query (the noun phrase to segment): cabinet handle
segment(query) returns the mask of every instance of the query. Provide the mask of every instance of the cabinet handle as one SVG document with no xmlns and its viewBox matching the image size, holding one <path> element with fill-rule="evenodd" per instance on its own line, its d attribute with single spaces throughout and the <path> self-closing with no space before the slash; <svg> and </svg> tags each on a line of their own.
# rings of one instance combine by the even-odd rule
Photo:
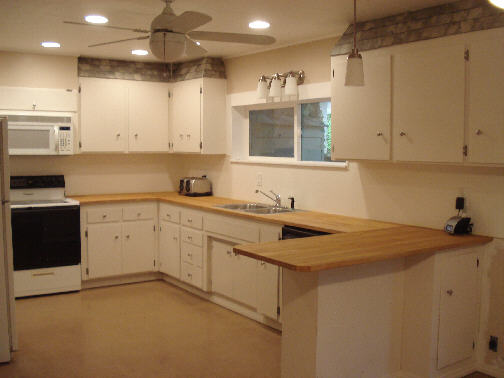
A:
<svg viewBox="0 0 504 378">
<path fill-rule="evenodd" d="M 401 136 L 406 136 L 406 133 L 402 131 L 398 134 Z"/>
<path fill-rule="evenodd" d="M 136 139 L 138 137 L 138 133 L 135 133 L 134 136 Z"/>
<path fill-rule="evenodd" d="M 166 214 L 166 218 L 171 218 L 171 215 L 170 214 Z"/>
<path fill-rule="evenodd" d="M 179 239 L 177 237 L 173 237 L 173 240 L 176 241 Z"/>
<path fill-rule="evenodd" d="M 484 133 L 483 132 L 481 129 L 477 129 L 475 133 L 476 135 L 480 135 Z"/>
<path fill-rule="evenodd" d="M 105 219 L 107 216 L 107 214 L 103 214 L 102 217 L 103 218 Z"/>
<path fill-rule="evenodd" d="M 121 134 L 119 132 L 118 134 L 117 132 L 116 137 L 119 138 Z"/>
<path fill-rule="evenodd" d="M 375 135 L 379 136 L 383 136 L 383 133 L 381 131 L 377 131 L 377 134 Z"/>
<path fill-rule="evenodd" d="M 191 273 L 187 273 L 188 278 L 192 278 L 192 274 Z"/>
<path fill-rule="evenodd" d="M 187 239 L 191 241 L 193 240 L 192 236 L 187 236 Z"/>
<path fill-rule="evenodd" d="M 141 216 L 141 212 L 138 212 L 137 215 L 137 217 L 140 217 Z"/>
<path fill-rule="evenodd" d="M 35 277 L 40 276 L 44 276 L 55 275 L 55 272 L 46 272 L 42 273 L 32 273 L 32 276 Z"/>
<path fill-rule="evenodd" d="M 192 258 L 192 253 L 188 253 L 188 257 Z"/>
<path fill-rule="evenodd" d="M 450 290 L 447 290 L 447 294 L 450 296 L 452 296 L 454 292 L 452 289 L 448 289 Z"/>
<path fill-rule="evenodd" d="M 130 235 L 126 235 L 126 238 L 129 239 L 130 237 Z"/>
<path fill-rule="evenodd" d="M 117 235 L 116 234 L 114 238 L 116 239 L 119 239 L 119 236 Z"/>
<path fill-rule="evenodd" d="M 188 218 L 187 221 L 188 223 L 192 223 L 192 219 L 190 218 Z"/>
<path fill-rule="evenodd" d="M 187 140 L 190 140 L 191 135 L 189 134 L 187 134 Z"/>
</svg>

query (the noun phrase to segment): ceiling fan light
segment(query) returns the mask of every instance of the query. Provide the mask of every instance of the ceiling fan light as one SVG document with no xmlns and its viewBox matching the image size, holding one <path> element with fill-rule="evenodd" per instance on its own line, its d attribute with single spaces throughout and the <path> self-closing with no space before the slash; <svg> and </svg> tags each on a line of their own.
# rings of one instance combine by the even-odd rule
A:
<svg viewBox="0 0 504 378">
<path fill-rule="evenodd" d="M 142 56 L 148 55 L 148 51 L 146 50 L 140 49 L 136 49 L 131 51 L 131 54 L 135 55 Z"/>
<path fill-rule="evenodd" d="M 153 55 L 162 60 L 166 62 L 172 62 L 180 58 L 183 54 L 185 50 L 185 35 L 177 33 L 153 32 L 151 36 L 149 41 L 150 49 Z"/>
<path fill-rule="evenodd" d="M 491 4 L 492 4 L 497 7 L 504 9 L 504 0 L 489 0 Z"/>
<path fill-rule="evenodd" d="M 199 47 L 201 44 L 201 42 L 197 41 L 195 42 Z"/>
<path fill-rule="evenodd" d="M 45 48 L 59 48 L 61 47 L 60 43 L 52 41 L 45 41 L 41 43 L 41 47 L 42 46 Z"/>
<path fill-rule="evenodd" d="M 361 54 L 352 52 L 347 59 L 346 73 L 345 80 L 345 86 L 364 86 L 364 79 L 363 60 Z"/>
<path fill-rule="evenodd" d="M 103 24 L 108 23 L 108 18 L 104 17 L 106 16 L 98 15 L 88 15 L 86 16 L 85 17 L 85 21 L 89 23 L 96 24 Z"/>
<path fill-rule="evenodd" d="M 270 27 L 270 24 L 266 21 L 260 20 L 256 20 L 249 23 L 249 28 L 254 29 L 266 29 Z"/>
</svg>

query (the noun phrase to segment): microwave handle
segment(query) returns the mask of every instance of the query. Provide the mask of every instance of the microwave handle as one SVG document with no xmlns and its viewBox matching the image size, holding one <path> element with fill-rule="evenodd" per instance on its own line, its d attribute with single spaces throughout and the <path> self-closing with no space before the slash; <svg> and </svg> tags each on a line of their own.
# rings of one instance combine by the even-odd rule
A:
<svg viewBox="0 0 504 378">
<path fill-rule="evenodd" d="M 60 145 L 59 136 L 59 128 L 58 126 L 54 126 L 54 139 L 53 139 L 55 142 L 55 152 L 58 153 L 59 151 L 59 143 Z"/>
</svg>

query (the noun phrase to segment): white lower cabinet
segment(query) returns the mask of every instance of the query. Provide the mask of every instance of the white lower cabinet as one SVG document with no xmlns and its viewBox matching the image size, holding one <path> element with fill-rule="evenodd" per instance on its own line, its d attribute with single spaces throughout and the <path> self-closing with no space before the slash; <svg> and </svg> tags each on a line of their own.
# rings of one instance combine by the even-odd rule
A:
<svg viewBox="0 0 504 378">
<path fill-rule="evenodd" d="M 120 223 L 103 223 L 101 224 L 89 224 L 87 230 L 87 246 L 88 254 L 87 262 L 88 268 L 87 270 L 89 278 L 97 278 L 109 276 L 118 275 L 122 273 L 122 228 Z"/>
<path fill-rule="evenodd" d="M 167 274 L 175 278 L 180 278 L 180 228 L 178 224 L 174 224 L 160 219 L 159 248 L 159 255 L 160 265 L 159 270 L 163 273 Z"/>
<path fill-rule="evenodd" d="M 155 247 L 155 224 L 153 220 L 144 220 L 140 221 L 125 222 L 123 225 L 123 238 L 124 242 L 123 249 L 123 273 L 127 274 L 152 271 L 155 265 L 154 257 Z"/>
<path fill-rule="evenodd" d="M 139 204 L 109 205 L 84 206 L 81 209 L 81 219 L 84 223 L 84 233 L 82 242 L 83 248 L 83 256 L 82 260 L 86 270 L 85 279 L 93 279 L 127 274 L 154 271 L 155 265 L 156 237 L 156 223 L 154 219 L 156 212 L 156 205 L 152 203 Z"/>
</svg>

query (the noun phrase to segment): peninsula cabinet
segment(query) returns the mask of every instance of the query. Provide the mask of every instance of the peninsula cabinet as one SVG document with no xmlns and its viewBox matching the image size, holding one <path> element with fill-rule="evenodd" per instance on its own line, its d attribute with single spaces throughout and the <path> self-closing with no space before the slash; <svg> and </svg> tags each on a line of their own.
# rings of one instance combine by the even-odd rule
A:
<svg viewBox="0 0 504 378">
<path fill-rule="evenodd" d="M 344 86 L 347 56 L 332 57 L 332 68 L 331 95 L 332 159 L 357 159 L 390 160 L 390 140 L 391 122 L 390 118 L 391 96 L 390 79 L 391 59 L 390 55 L 372 51 L 363 53 L 366 86 L 358 87 Z"/>
<path fill-rule="evenodd" d="M 127 274 L 153 271 L 156 265 L 155 252 L 157 247 L 156 240 L 156 225 L 155 216 L 157 212 L 156 204 L 152 203 L 134 203 L 136 204 L 92 205 L 81 207 L 81 226 L 83 230 L 82 249 L 82 264 L 85 271 L 82 279 L 92 279 Z"/>
<path fill-rule="evenodd" d="M 393 151 L 394 159 L 400 161 L 463 162 L 464 129 L 465 64 L 464 55 L 464 46 L 461 42 L 456 44 L 433 48 L 421 48 L 398 52 L 394 55 L 393 84 L 393 103 L 392 108 L 394 126 L 393 143 Z"/>
<path fill-rule="evenodd" d="M 226 154 L 225 133 L 226 89 L 226 81 L 222 79 L 201 78 L 184 81 L 179 81 L 171 84 L 169 107 L 170 121 L 170 152 L 181 153 Z"/>
<path fill-rule="evenodd" d="M 80 140 L 81 152 L 168 152 L 168 97 L 169 83 L 147 82 L 113 79 L 87 78 L 80 78 L 80 108 L 81 120 L 80 124 L 81 136 Z"/>
</svg>

